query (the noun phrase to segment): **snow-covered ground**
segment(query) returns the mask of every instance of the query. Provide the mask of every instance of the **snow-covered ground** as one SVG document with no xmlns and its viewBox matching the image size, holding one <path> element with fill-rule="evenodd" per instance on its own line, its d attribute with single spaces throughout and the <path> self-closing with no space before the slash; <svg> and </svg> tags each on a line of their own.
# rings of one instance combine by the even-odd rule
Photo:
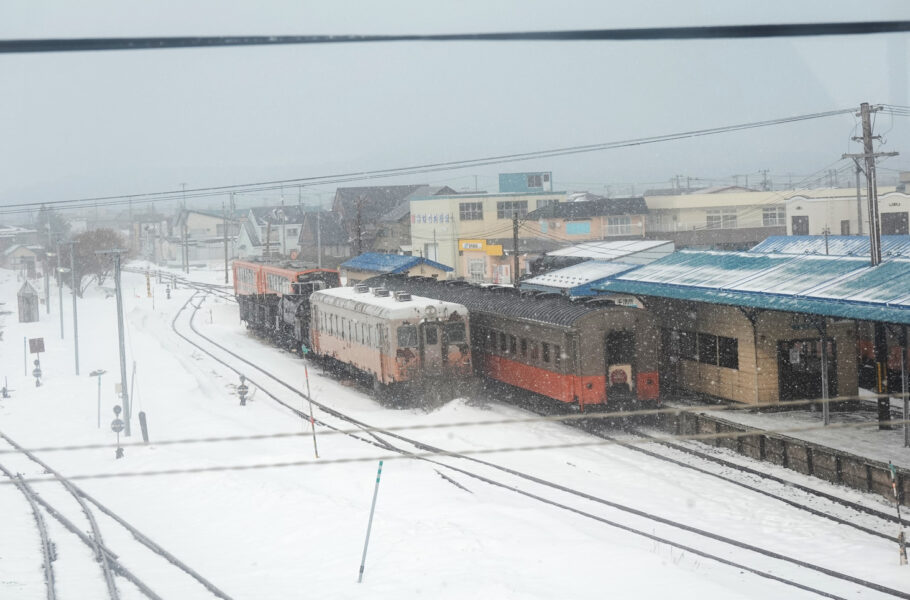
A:
<svg viewBox="0 0 910 600">
<path fill-rule="evenodd" d="M 136 414 L 147 414 L 151 444 L 128 446 L 123 460 L 114 459 L 115 435 L 110 429 L 119 373 L 115 299 L 105 290 L 92 288 L 79 303 L 80 375 L 74 375 L 71 298 L 64 292 L 65 339 L 61 341 L 56 288 L 52 288 L 52 312 L 37 323 L 18 324 L 15 313 L 16 273 L 0 270 L 0 301 L 6 302 L 0 349 L 0 377 L 7 376 L 13 397 L 0 400 L 0 430 L 28 448 L 107 443 L 99 449 L 38 452 L 51 465 L 69 476 L 193 469 L 191 473 L 80 479 L 76 483 L 235 598 L 630 598 L 725 598 L 816 597 L 811 594 L 667 546 L 465 476 L 446 473 L 466 490 L 441 477 L 433 465 L 413 459 L 390 460 L 384 465 L 363 584 L 356 581 L 379 458 L 389 452 L 344 436 L 319 433 L 319 461 L 314 458 L 309 436 L 163 445 L 164 440 L 308 432 L 308 425 L 257 391 L 246 407 L 238 406 L 235 375 L 177 337 L 170 329 L 171 320 L 192 292 L 182 287 L 165 300 L 164 285 L 151 281 L 155 299 L 147 297 L 144 275 L 124 273 L 128 372 L 135 361 L 133 443 L 141 440 Z M 714 479 L 611 446 L 488 454 L 486 459 L 587 493 L 910 592 L 906 568 L 897 566 L 895 547 Z M 441 425 L 405 434 L 453 451 L 588 442 L 585 434 L 552 422 L 445 428 L 442 424 L 526 417 L 520 410 L 492 401 L 481 407 L 458 399 L 433 412 L 383 409 L 362 392 L 309 369 L 313 397 L 374 426 Z M 13 485 L 0 485 L 0 598 L 45 598 L 38 538 L 29 509 Z M 195 319 L 200 330 L 303 387 L 303 362 L 247 336 L 231 302 L 209 298 Z M 124 545 L 123 561 L 165 598 L 211 598 L 204 588 L 173 577 L 173 571 Z M 60 597 L 89 598 L 103 588 L 100 571 L 61 581 Z M 23 338 L 44 337 L 43 386 L 35 388 L 31 364 L 23 365 Z M 97 425 L 97 380 L 87 374 L 104 368 L 100 430 Z M 677 533 L 675 539 L 692 546 L 710 548 L 699 537 Z M 193 273 L 194 278 L 223 282 L 223 272 Z M 225 468 L 302 462 L 298 466 L 240 469 Z M 806 571 L 795 567 L 776 574 L 799 579 Z M 853 585 L 846 584 L 834 591 L 857 598 Z M 135 589 L 121 583 L 125 598 L 141 597 Z M 59 544 L 63 564 L 73 544 Z M 51 534 L 62 538 L 69 534 L 56 527 Z"/>
</svg>

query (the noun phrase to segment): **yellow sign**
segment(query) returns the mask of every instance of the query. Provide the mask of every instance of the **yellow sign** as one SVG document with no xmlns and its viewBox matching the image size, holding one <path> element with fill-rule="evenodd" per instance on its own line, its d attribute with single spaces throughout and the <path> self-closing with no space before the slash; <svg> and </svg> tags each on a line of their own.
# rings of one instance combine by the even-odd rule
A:
<svg viewBox="0 0 910 600">
<path fill-rule="evenodd" d="M 502 245 L 488 245 L 485 239 L 464 239 L 459 241 L 459 250 L 464 251 L 481 251 L 490 256 L 502 256 L 503 252 Z"/>
</svg>

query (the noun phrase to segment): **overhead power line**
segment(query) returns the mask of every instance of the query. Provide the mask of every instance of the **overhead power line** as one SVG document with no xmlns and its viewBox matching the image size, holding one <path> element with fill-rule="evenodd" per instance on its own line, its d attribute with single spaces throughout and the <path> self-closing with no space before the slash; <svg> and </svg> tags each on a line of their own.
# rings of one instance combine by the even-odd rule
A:
<svg viewBox="0 0 910 600">
<path fill-rule="evenodd" d="M 10 204 L 0 209 L 0 214 L 7 214 L 27 212 L 41 205 L 54 208 L 108 206 L 132 202 L 136 204 L 213 196 L 230 192 L 246 193 L 277 189 L 287 186 L 306 186 L 344 183 L 388 177 L 436 172 L 593 152 L 707 136 L 855 113 L 855 107 L 834 110 L 724 126 L 686 131 L 669 134 L 519 153 L 497 155 L 479 158 L 430 163 L 392 168 L 351 172 L 328 175 L 230 185 L 125 195 L 92 197 L 78 199 Z"/>
<path fill-rule="evenodd" d="M 910 21 L 853 22 L 733 25 L 649 28 L 592 29 L 582 30 L 435 34 L 359 35 L 203 36 L 165 37 L 87 38 L 18 39 L 0 41 L 0 53 L 25 53 L 177 49 L 175 48 L 334 44 L 400 42 L 510 42 L 533 41 L 634 41 L 740 39 L 900 33 L 910 31 Z"/>
</svg>

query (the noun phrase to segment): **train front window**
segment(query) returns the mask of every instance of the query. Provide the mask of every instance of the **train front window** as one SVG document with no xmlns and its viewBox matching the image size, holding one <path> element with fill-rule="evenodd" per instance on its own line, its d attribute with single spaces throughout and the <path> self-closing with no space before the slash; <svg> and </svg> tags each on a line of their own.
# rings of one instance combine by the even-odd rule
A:
<svg viewBox="0 0 910 600">
<path fill-rule="evenodd" d="M 398 347 L 416 347 L 418 344 L 418 338 L 417 327 L 413 325 L 403 325 L 398 328 Z"/>
<path fill-rule="evenodd" d="M 438 342 L 438 327 L 430 325 L 425 328 L 425 340 L 428 345 L 436 345 Z"/>
<path fill-rule="evenodd" d="M 465 331 L 465 325 L 462 323 L 446 323 L 444 326 L 444 333 L 449 343 L 460 343 L 464 342 L 466 338 Z"/>
</svg>

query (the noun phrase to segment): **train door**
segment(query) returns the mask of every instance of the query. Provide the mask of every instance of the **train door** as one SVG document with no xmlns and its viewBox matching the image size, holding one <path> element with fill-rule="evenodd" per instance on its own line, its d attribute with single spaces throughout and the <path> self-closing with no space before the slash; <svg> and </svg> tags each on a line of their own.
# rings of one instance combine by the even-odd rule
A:
<svg viewBox="0 0 910 600">
<path fill-rule="evenodd" d="M 624 330 L 609 331 L 605 337 L 606 394 L 608 401 L 619 401 L 632 399 L 634 390 L 634 378 L 633 367 L 635 356 L 635 336 L 633 332 Z"/>
<path fill-rule="evenodd" d="M 821 398 L 822 394 L 821 375 L 821 339 L 809 339 L 778 341 L 778 373 L 780 401 Z M 834 341 L 829 339 L 827 352 L 828 388 L 829 397 L 835 397 L 837 393 L 837 368 L 836 345 Z"/>
<path fill-rule="evenodd" d="M 420 324 L 421 346 L 421 354 L 423 371 L 425 375 L 441 375 L 443 372 L 443 365 L 444 361 L 442 343 L 442 333 L 440 323 L 435 321 L 426 321 Z"/>
</svg>

